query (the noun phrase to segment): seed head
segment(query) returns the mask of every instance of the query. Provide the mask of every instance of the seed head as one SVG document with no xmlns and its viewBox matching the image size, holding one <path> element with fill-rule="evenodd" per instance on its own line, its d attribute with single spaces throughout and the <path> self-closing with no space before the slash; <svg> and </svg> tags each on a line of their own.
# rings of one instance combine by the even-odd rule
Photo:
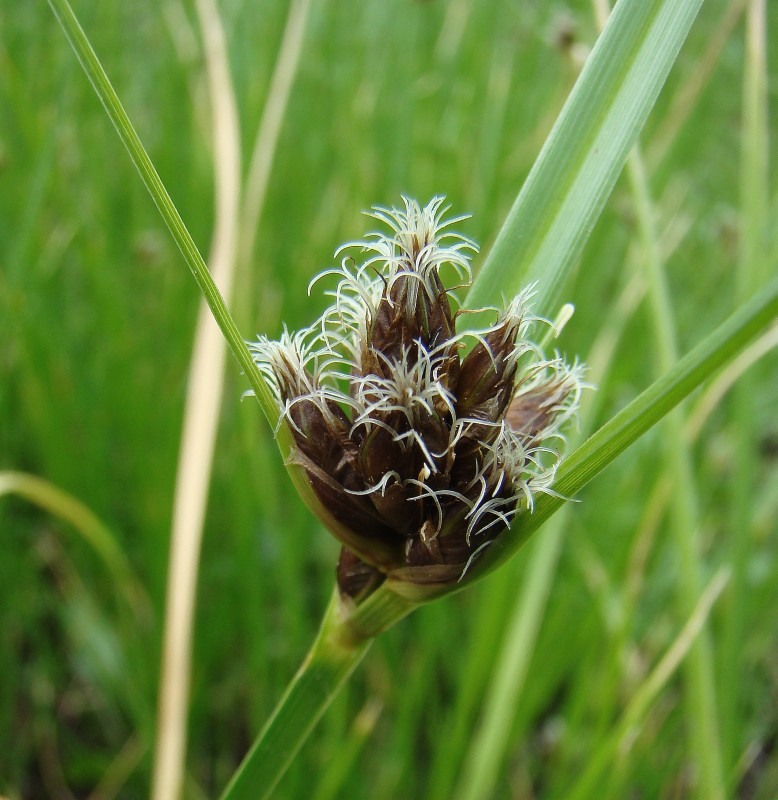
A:
<svg viewBox="0 0 778 800">
<path fill-rule="evenodd" d="M 530 314 L 531 287 L 518 295 L 486 330 L 456 333 L 459 308 L 452 288 L 445 287 L 441 270 L 465 287 L 471 283 L 470 254 L 478 250 L 473 242 L 449 229 L 464 216 L 445 221 L 444 197 L 436 197 L 424 208 L 406 197 L 402 209 L 375 208 L 369 215 L 390 228 L 339 248 L 340 266 L 319 276 L 337 275 L 332 304 L 312 326 L 274 341 L 262 337 L 250 346 L 259 369 L 267 378 L 278 402 L 281 423 L 288 424 L 294 443 L 289 460 L 303 470 L 317 500 L 317 512 L 343 545 L 338 568 L 338 582 L 342 595 L 360 600 L 389 577 L 434 591 L 456 584 L 472 566 L 479 554 L 505 532 L 520 509 L 532 510 L 534 493 L 550 490 L 565 440 L 559 428 L 577 413 L 584 368 L 567 365 L 558 355 L 548 361 L 528 337 L 533 327 L 544 322 Z M 356 251 L 361 263 L 348 254 Z"/>
</svg>

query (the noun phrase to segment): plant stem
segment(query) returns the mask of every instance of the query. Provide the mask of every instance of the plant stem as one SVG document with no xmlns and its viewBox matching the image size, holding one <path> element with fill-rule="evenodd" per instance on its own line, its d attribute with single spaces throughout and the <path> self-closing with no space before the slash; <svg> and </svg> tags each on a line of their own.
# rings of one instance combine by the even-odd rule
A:
<svg viewBox="0 0 778 800">
<path fill-rule="evenodd" d="M 699 636 L 715 602 L 726 585 L 728 573 L 721 568 L 704 589 L 677 637 L 631 699 L 609 736 L 603 740 L 578 781 L 567 796 L 569 800 L 580 800 L 600 796 L 603 780 L 602 775 L 618 755 L 629 750 L 651 705 L 687 655 Z"/>
<path fill-rule="evenodd" d="M 195 608 L 201 546 L 224 383 L 225 342 L 214 323 L 206 303 L 200 300 L 188 380 L 174 496 L 166 591 L 162 654 L 157 705 L 157 726 L 151 796 L 155 800 L 169 800 L 180 797 L 186 761 L 187 729 Z M 225 33 L 215 0 L 197 0 L 196 7 L 203 44 L 204 63 L 209 89 L 209 112 L 213 146 L 214 200 L 214 224 L 209 259 L 210 273 L 228 303 L 231 297 L 235 274 L 240 200 L 240 138 L 236 100 L 228 59 Z"/>
<path fill-rule="evenodd" d="M 526 581 L 510 615 L 484 699 L 483 720 L 473 732 L 472 740 L 455 793 L 456 800 L 472 800 L 492 796 L 506 748 L 519 700 L 525 687 L 529 666 L 535 650 L 536 640 L 552 584 L 565 532 L 568 515 L 564 511 L 549 524 L 544 533 L 532 546 L 533 550 L 528 563 Z"/>
<path fill-rule="evenodd" d="M 696 767 L 696 795 L 707 800 L 723 800 L 725 789 L 714 673 L 713 648 L 707 628 L 703 626 L 689 653 L 685 666 L 686 698 L 686 726 L 689 733 L 691 755 Z M 683 432 L 683 419 L 678 408 L 665 419 L 665 458 L 674 486 L 670 524 L 679 560 L 678 581 L 678 605 L 681 618 L 688 616 L 696 604 L 702 588 L 701 554 L 698 539 L 699 518 L 697 494 L 690 450 Z M 668 371 L 677 360 L 677 337 L 665 271 L 659 251 L 659 238 L 656 230 L 655 211 L 650 197 L 647 178 L 639 150 L 635 150 L 629 160 L 628 169 L 642 241 L 657 360 L 662 372 Z"/>
<path fill-rule="evenodd" d="M 418 604 L 391 591 L 385 584 L 358 606 L 343 603 L 336 588 L 320 629 L 308 655 L 279 702 L 274 712 L 222 795 L 220 800 L 260 800 L 269 796 L 302 745 L 342 685 L 363 657 L 374 637 L 411 612 Z"/>
<path fill-rule="evenodd" d="M 17 471 L 0 471 L 0 498 L 7 494 L 16 495 L 72 525 L 74 529 L 95 552 L 102 561 L 111 577 L 118 595 L 132 612 L 135 618 L 148 618 L 151 612 L 151 603 L 144 587 L 110 529 L 82 502 L 60 488 L 37 476 Z"/>
<path fill-rule="evenodd" d="M 728 766 L 734 769 L 744 743 L 742 728 L 738 723 L 743 693 L 743 645 L 749 622 L 749 590 L 747 572 L 753 537 L 753 504 L 758 476 L 757 445 L 758 434 L 754 414 L 754 398 L 759 396 L 758 382 L 755 375 L 743 375 L 734 391 L 734 417 L 732 454 L 728 560 L 732 567 L 732 579 L 727 591 L 720 659 L 723 744 Z M 769 137 L 766 52 L 767 46 L 766 4 L 764 0 L 750 0 L 747 10 L 742 119 L 741 127 L 739 252 L 735 281 L 735 296 L 741 302 L 758 287 L 768 261 L 766 249 L 771 213 L 769 155 Z M 735 784 L 738 778 L 733 772 L 730 778 Z M 733 795 L 736 787 L 730 784 Z"/>
<path fill-rule="evenodd" d="M 222 795 L 222 800 L 258 800 L 269 797 L 301 746 L 332 700 L 367 651 L 373 638 L 356 638 L 344 626 L 341 603 L 335 591 L 317 636 L 306 658 L 278 704 L 275 711 Z"/>
</svg>

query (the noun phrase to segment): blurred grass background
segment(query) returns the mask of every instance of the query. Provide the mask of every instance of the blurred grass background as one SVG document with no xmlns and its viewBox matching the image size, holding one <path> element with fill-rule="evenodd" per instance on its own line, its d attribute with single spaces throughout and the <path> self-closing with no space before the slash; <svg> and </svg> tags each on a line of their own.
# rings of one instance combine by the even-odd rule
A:
<svg viewBox="0 0 778 800">
<path fill-rule="evenodd" d="M 113 571 L 73 526 L 13 493 L 0 497 L 0 791 L 12 798 L 144 798 L 151 772 L 172 499 L 198 294 L 190 277 L 46 4 L 0 0 L 0 467 L 32 473 L 73 495 L 102 520 L 132 568 L 132 577 Z M 486 248 L 498 230 L 597 33 L 590 2 L 344 0 L 312 3 L 300 66 L 284 120 L 251 269 L 237 275 L 234 312 L 246 337 L 309 323 L 324 301 L 305 292 L 312 275 L 331 265 L 334 248 L 373 226 L 358 213 L 369 206 L 446 193 L 455 211 L 474 214 L 461 230 Z M 663 429 L 659 427 L 585 491 L 570 515 L 537 643 L 515 708 L 493 798 L 568 798 L 632 697 L 682 628 L 675 600 L 678 562 L 661 493 Z M 247 384 L 230 361 L 205 529 L 197 606 L 185 797 L 209 797 L 221 790 L 304 656 L 331 591 L 337 547 L 295 499 L 266 423 L 253 400 L 239 400 Z M 422 609 L 380 639 L 311 738 L 277 792 L 281 798 L 454 797 L 515 598 L 526 582 L 534 542 L 506 568 L 472 590 Z M 773 352 L 749 372 L 748 395 L 720 403 L 693 447 L 704 577 L 729 564 L 738 535 L 745 541 L 743 583 L 725 590 L 710 616 L 723 752 L 732 797 L 773 799 L 778 791 L 778 363 Z M 744 1 L 708 0 L 648 124 L 643 142 L 683 353 L 735 307 L 744 220 L 743 163 Z M 129 4 L 76 4 L 76 10 L 197 244 L 208 252 L 213 210 L 209 119 L 200 40 L 189 3 L 139 1 Z M 566 293 L 577 309 L 559 347 L 584 359 L 643 257 L 629 185 L 621 180 L 585 251 L 583 275 Z M 680 797 L 691 791 L 681 678 L 674 675 L 590 797 Z M 246 161 L 263 108 L 289 5 L 284 1 L 254 4 L 222 1 Z M 656 376 L 651 317 L 641 306 L 630 315 L 596 399 L 601 422 Z M 754 266 L 757 276 L 775 272 L 776 236 L 769 230 Z M 774 91 L 778 52 L 768 46 L 769 135 L 778 130 Z M 775 166 L 762 159 L 768 218 L 776 219 Z M 777 30 L 778 8 L 767 6 L 767 31 Z"/>
</svg>

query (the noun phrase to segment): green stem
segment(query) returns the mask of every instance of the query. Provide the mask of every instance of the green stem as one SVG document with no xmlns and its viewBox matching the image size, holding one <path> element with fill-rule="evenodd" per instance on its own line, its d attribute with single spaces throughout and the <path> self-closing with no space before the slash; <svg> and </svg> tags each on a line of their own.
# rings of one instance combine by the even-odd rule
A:
<svg viewBox="0 0 778 800">
<path fill-rule="evenodd" d="M 721 713 L 725 755 L 731 768 L 732 792 L 737 778 L 734 769 L 744 742 L 741 718 L 743 712 L 742 705 L 745 632 L 749 629 L 749 559 L 754 536 L 753 513 L 754 496 L 759 474 L 756 419 L 754 413 L 754 398 L 759 396 L 760 387 L 756 375 L 747 374 L 739 380 L 734 395 L 734 443 L 730 485 L 728 562 L 732 565 L 732 580 L 728 586 L 720 655 Z M 765 0 L 750 0 L 747 13 L 740 162 L 741 166 L 739 249 L 734 293 L 739 301 L 747 298 L 759 284 L 763 273 L 769 262 L 766 254 L 771 213 L 767 76 L 767 25 Z"/>
<path fill-rule="evenodd" d="M 200 253 L 162 182 L 117 95 L 67 0 L 47 0 L 117 132 L 191 271 L 199 288 L 228 344 L 243 370 L 266 416 L 273 427 L 277 423 L 278 409 L 270 391 L 254 363 L 250 353 Z"/>
<path fill-rule="evenodd" d="M 684 664 L 686 717 L 692 759 L 696 765 L 697 796 L 711 800 L 724 800 L 724 782 L 711 640 L 707 628 L 703 626 Z M 702 588 L 701 554 L 698 539 L 699 518 L 697 493 L 690 449 L 683 433 L 683 420 L 677 408 L 664 422 L 666 467 L 674 482 L 670 527 L 679 561 L 678 580 L 678 602 L 680 617 L 685 618 L 695 606 Z M 629 176 L 642 239 L 657 360 L 662 371 L 668 371 L 677 360 L 677 335 L 664 266 L 659 250 L 659 237 L 656 230 L 655 214 L 641 155 L 637 149 L 629 160 Z"/>
<path fill-rule="evenodd" d="M 568 800 L 583 800 L 601 795 L 603 775 L 620 754 L 630 750 L 642 726 L 650 707 L 694 645 L 701 632 L 715 602 L 722 592 L 727 581 L 727 573 L 721 568 L 704 589 L 680 632 L 670 647 L 635 693 L 609 735 L 602 741 L 577 782 L 567 796 Z"/>
<path fill-rule="evenodd" d="M 379 589 L 358 608 L 343 606 L 336 589 L 319 631 L 309 653 L 278 704 L 275 711 L 222 795 L 222 800 L 258 800 L 269 797 L 298 751 L 340 688 L 364 656 L 376 634 L 406 615 L 415 605 L 384 589 Z"/>
<path fill-rule="evenodd" d="M 526 581 L 506 625 L 494 671 L 491 675 L 484 698 L 481 724 L 472 733 L 472 743 L 468 751 L 454 797 L 458 800 L 472 800 L 492 796 L 520 698 L 524 689 L 540 626 L 562 546 L 568 514 L 563 511 L 546 529 L 543 536 L 533 543 L 534 548 L 528 562 Z"/>
</svg>

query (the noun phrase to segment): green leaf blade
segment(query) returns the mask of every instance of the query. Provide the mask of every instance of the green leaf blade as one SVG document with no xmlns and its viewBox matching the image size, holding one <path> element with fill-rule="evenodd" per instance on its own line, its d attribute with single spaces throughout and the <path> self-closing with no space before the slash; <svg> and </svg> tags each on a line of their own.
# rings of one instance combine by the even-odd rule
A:
<svg viewBox="0 0 778 800">
<path fill-rule="evenodd" d="M 564 284 L 615 183 L 704 0 L 622 0 L 616 6 L 504 224 L 467 298 L 467 306 L 478 307 L 499 301 L 501 295 L 512 296 L 525 284 L 538 281 L 535 310 L 542 315 L 552 315 Z"/>
</svg>

